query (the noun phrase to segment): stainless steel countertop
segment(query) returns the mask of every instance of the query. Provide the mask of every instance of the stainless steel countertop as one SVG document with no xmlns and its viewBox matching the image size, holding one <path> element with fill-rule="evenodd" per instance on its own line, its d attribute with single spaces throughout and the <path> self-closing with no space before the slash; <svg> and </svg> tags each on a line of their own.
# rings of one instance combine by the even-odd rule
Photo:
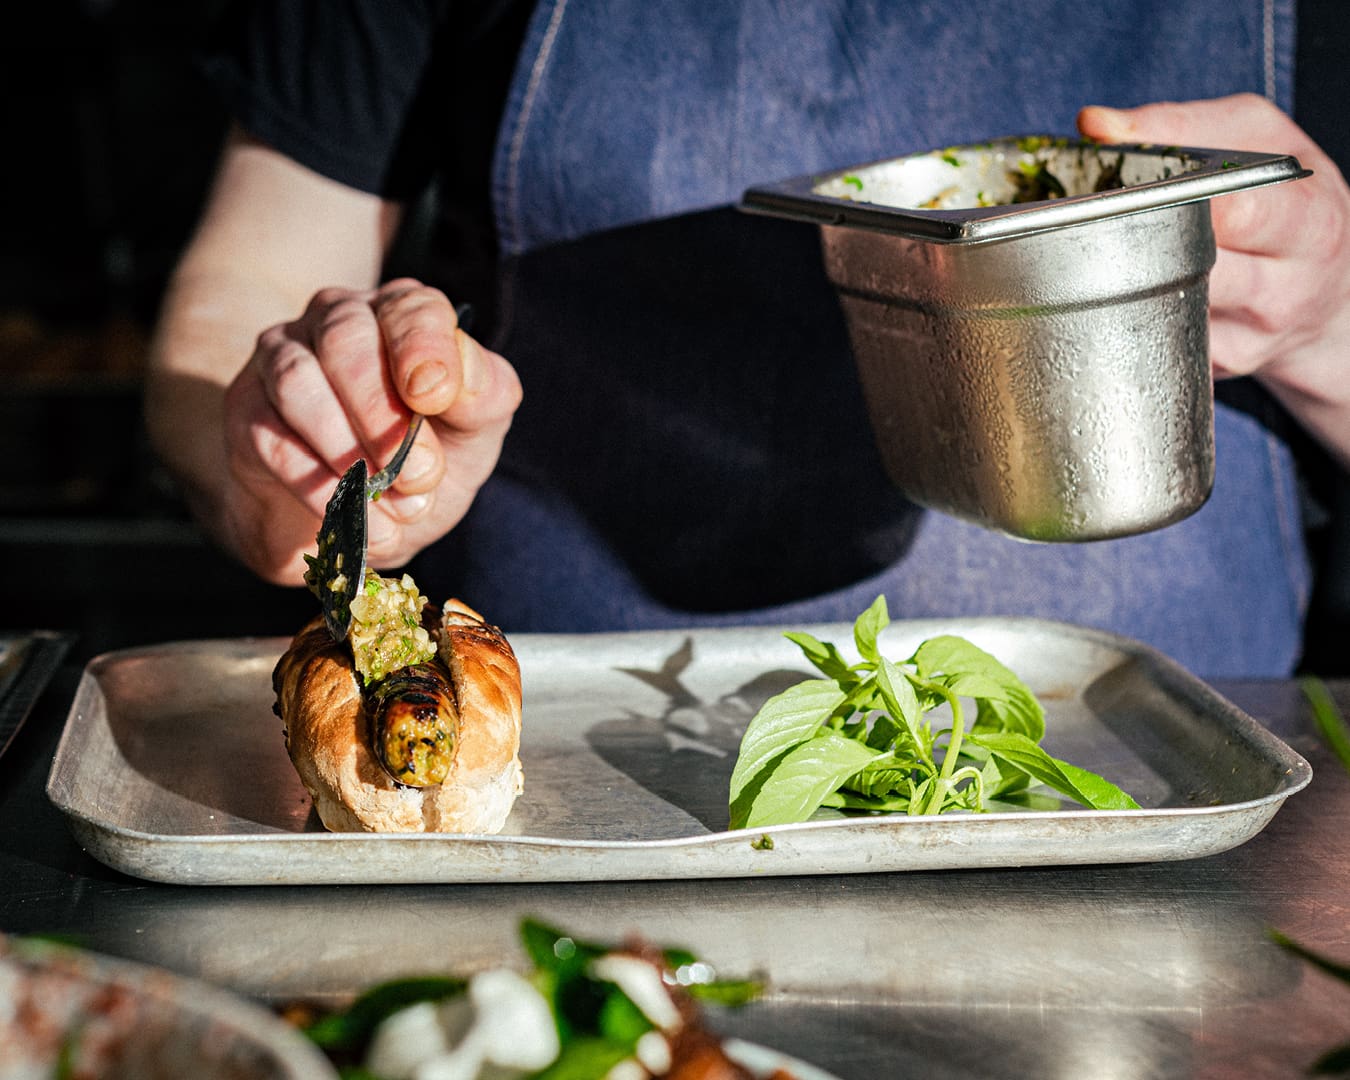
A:
<svg viewBox="0 0 1350 1080">
<path fill-rule="evenodd" d="M 1197 860 L 1156 864 L 702 881 L 518 885 L 188 887 L 150 884 L 109 870 L 80 850 L 42 790 L 79 671 L 66 667 L 0 762 L 0 932 L 70 934 L 92 950 L 155 964 L 271 1001 L 298 996 L 341 997 L 377 978 L 430 969 L 463 972 L 518 957 L 514 935 L 521 915 L 539 915 L 580 935 L 611 939 L 629 931 L 693 949 L 728 975 L 759 974 L 771 987 L 764 1001 L 739 1012 L 715 1014 L 718 1029 L 785 1050 L 852 1080 L 874 1077 L 1281 1077 L 1298 1075 L 1318 1053 L 1350 1040 L 1350 989 L 1298 962 L 1268 941 L 1273 927 L 1318 950 L 1350 962 L 1350 778 L 1321 743 L 1300 690 L 1294 682 L 1224 682 L 1215 686 L 1310 760 L 1315 777 L 1256 838 L 1229 852 Z M 1332 684 L 1341 708 L 1350 713 L 1350 681 Z"/>
</svg>

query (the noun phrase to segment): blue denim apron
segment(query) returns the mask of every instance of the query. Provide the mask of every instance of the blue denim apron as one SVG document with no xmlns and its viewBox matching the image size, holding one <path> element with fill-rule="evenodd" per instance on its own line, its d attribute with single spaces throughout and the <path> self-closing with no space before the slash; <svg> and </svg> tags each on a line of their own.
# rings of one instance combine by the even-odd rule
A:
<svg viewBox="0 0 1350 1080">
<path fill-rule="evenodd" d="M 813 228 L 740 214 L 729 208 L 749 184 L 939 146 L 1028 131 L 1073 132 L 1076 110 L 1087 102 L 1120 106 L 1254 91 L 1291 107 L 1293 0 L 983 3 L 978 0 L 862 0 L 622 3 L 599 0 L 542 0 L 532 19 L 499 134 L 492 193 L 506 266 L 499 348 L 521 371 L 526 397 L 495 475 L 434 563 L 417 569 L 425 586 L 460 590 L 510 630 L 589 630 L 850 619 L 883 591 L 894 617 L 1034 614 L 1117 631 L 1150 643 L 1204 676 L 1287 674 L 1297 659 L 1309 585 L 1293 462 L 1286 446 L 1252 415 L 1220 406 L 1216 420 L 1218 479 L 1209 503 L 1185 522 L 1141 537 L 1079 545 L 1028 545 L 914 506 L 887 485 L 871 443 L 836 302 L 822 276 Z"/>
</svg>

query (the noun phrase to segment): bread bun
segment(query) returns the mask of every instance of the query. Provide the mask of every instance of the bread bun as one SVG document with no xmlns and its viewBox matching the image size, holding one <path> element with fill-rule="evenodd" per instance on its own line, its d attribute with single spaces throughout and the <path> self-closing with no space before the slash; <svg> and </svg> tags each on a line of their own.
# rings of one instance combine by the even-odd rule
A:
<svg viewBox="0 0 1350 1080">
<path fill-rule="evenodd" d="M 402 786 L 390 776 L 371 747 L 371 719 L 348 645 L 335 642 L 318 616 L 299 632 L 274 669 L 273 682 L 289 755 L 325 827 L 332 831 L 495 833 L 501 830 L 524 782 L 518 753 L 521 727 L 521 685 L 518 661 L 505 637 L 468 606 L 454 599 L 445 604 L 434 635 L 454 690 L 459 721 L 448 775 L 438 786 L 419 788 Z"/>
</svg>

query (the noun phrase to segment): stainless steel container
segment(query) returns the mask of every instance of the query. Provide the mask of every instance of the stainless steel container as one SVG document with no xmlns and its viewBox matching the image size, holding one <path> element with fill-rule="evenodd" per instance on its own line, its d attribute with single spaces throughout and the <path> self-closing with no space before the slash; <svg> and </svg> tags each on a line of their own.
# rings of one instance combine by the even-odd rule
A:
<svg viewBox="0 0 1350 1080">
<path fill-rule="evenodd" d="M 1208 351 L 1207 282 L 1216 254 L 1207 199 L 1228 192 L 1306 175 L 1294 158 L 1211 150 L 1113 146 L 1039 136 L 940 150 L 751 189 L 744 208 L 820 223 L 827 274 L 838 289 L 878 445 L 893 482 L 919 503 L 1023 539 L 1085 542 L 1161 528 L 1194 512 L 1208 497 L 1214 478 L 1213 399 Z"/>
</svg>

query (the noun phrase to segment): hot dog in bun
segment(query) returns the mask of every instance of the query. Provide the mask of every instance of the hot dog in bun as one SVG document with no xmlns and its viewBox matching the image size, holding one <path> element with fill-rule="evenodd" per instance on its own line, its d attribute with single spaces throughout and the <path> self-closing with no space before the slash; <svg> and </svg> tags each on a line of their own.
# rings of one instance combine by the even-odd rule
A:
<svg viewBox="0 0 1350 1080">
<path fill-rule="evenodd" d="M 275 709 L 282 720 L 289 755 L 325 827 L 333 831 L 497 833 L 501 829 L 524 782 L 518 753 L 521 725 L 521 683 L 518 662 L 504 635 L 467 605 L 452 599 L 438 610 L 419 595 L 410 578 L 385 579 L 368 570 L 362 602 L 354 600 L 351 640 L 337 642 L 319 616 L 301 630 L 274 668 Z"/>
</svg>

